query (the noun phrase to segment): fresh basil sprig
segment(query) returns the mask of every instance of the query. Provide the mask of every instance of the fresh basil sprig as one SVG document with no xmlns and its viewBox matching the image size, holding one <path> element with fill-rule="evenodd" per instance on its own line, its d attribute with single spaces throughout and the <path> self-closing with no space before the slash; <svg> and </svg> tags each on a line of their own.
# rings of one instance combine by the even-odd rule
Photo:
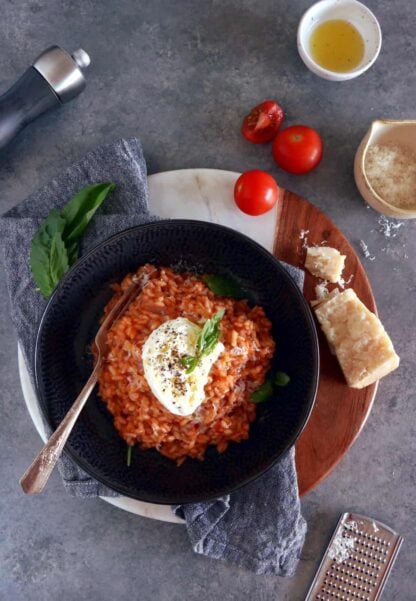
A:
<svg viewBox="0 0 416 601">
<path fill-rule="evenodd" d="M 30 252 L 30 263 L 32 275 L 42 295 L 47 298 L 51 295 L 58 282 L 78 257 L 78 244 L 80 239 L 93 216 L 106 197 L 115 187 L 115 183 L 99 183 L 81 189 L 59 213 L 56 209 L 52 209 L 44 223 L 39 228 L 32 240 Z"/>
<path fill-rule="evenodd" d="M 184 367 L 186 367 L 186 373 L 192 373 L 195 369 L 203 356 L 209 355 L 214 349 L 219 340 L 220 334 L 221 333 L 219 325 L 221 320 L 224 316 L 225 310 L 221 309 L 210 319 L 206 320 L 197 340 L 196 347 L 196 352 L 194 356 L 188 355 L 181 358 L 181 362 Z"/>
<path fill-rule="evenodd" d="M 212 274 L 203 276 L 203 280 L 211 291 L 220 296 L 230 297 L 238 300 L 247 299 L 249 295 L 248 292 L 243 289 L 238 282 L 231 277 Z"/>
<path fill-rule="evenodd" d="M 252 393 L 250 398 L 251 402 L 257 404 L 262 403 L 270 399 L 272 395 L 274 390 L 274 386 L 282 387 L 287 386 L 290 382 L 290 378 L 285 372 L 279 371 L 274 375 L 273 379 L 268 379 L 258 388 Z"/>
</svg>

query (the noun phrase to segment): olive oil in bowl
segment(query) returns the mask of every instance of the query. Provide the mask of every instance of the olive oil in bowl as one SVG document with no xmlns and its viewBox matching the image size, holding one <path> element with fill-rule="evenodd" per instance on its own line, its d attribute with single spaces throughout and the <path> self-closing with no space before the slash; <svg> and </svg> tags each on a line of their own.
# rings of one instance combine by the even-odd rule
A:
<svg viewBox="0 0 416 601">
<path fill-rule="evenodd" d="M 363 58 L 365 46 L 364 39 L 354 25 L 345 20 L 337 19 L 325 21 L 317 25 L 312 32 L 310 39 L 310 52 L 313 59 L 317 64 L 323 68 L 333 72 L 344 73 L 352 71 L 359 66 Z"/>
</svg>

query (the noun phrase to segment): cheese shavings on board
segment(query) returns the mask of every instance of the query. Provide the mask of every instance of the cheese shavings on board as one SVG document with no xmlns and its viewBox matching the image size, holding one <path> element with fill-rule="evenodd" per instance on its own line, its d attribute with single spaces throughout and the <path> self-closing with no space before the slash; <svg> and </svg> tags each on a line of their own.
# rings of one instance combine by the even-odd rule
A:
<svg viewBox="0 0 416 601">
<path fill-rule="evenodd" d="M 336 248 L 326 247 L 308 247 L 306 256 L 305 265 L 306 269 L 313 275 L 317 277 L 332 283 L 335 283 L 339 281 L 344 267 L 346 257 L 340 253 Z"/>
<path fill-rule="evenodd" d="M 398 367 L 400 360 L 393 347 L 391 340 L 377 316 L 367 309 L 351 288 L 342 292 L 329 294 L 325 297 L 314 307 L 314 311 L 331 348 L 336 355 L 349 386 L 356 388 L 363 388 L 373 383 L 386 375 Z"/>
<path fill-rule="evenodd" d="M 315 286 L 316 299 L 311 301 L 310 303 L 312 307 L 314 307 L 320 305 L 320 304 L 329 300 L 340 293 L 340 291 L 338 288 L 334 288 L 330 293 L 325 287 L 326 292 L 322 294 L 322 285 L 317 284 L 319 285 Z"/>
</svg>

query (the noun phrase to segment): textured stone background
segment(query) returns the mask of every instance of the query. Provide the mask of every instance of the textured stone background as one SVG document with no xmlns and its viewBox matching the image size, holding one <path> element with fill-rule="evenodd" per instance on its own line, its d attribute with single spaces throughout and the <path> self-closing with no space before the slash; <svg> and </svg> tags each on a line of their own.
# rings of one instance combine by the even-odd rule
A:
<svg viewBox="0 0 416 601">
<path fill-rule="evenodd" d="M 251 599 L 255 601 L 302 601 L 339 514 L 348 508 L 379 518 L 405 535 L 405 543 L 383 598 L 387 601 L 414 600 L 415 517 L 415 337 L 415 223 L 407 222 L 395 239 L 388 240 L 378 232 L 378 215 L 364 205 L 355 188 L 352 173 L 354 152 L 373 118 L 415 117 L 415 87 L 414 70 L 416 16 L 413 0 L 368 1 L 380 20 L 384 38 L 381 55 L 371 71 L 356 80 L 341 84 L 320 80 L 304 68 L 296 50 L 296 30 L 301 14 L 312 3 L 305 0 L 205 0 L 119 0 L 59 0 L 41 2 L 3 0 L 0 42 L 1 90 L 5 90 L 43 49 L 55 42 L 70 50 L 83 46 L 92 56 L 87 89 L 75 102 L 35 122 L 0 157 L 0 211 L 6 210 L 94 146 L 121 136 L 140 135 L 151 172 L 187 167 L 206 167 L 242 170 L 256 167 L 272 171 L 281 184 L 300 193 L 325 210 L 355 244 L 363 237 L 376 259 L 365 263 L 383 320 L 402 358 L 402 368 L 381 383 L 372 414 L 357 443 L 326 481 L 302 502 L 310 529 L 297 575 L 291 580 L 257 576 L 192 554 L 183 527 L 143 519 L 123 512 L 98 500 L 84 501 L 67 497 L 55 473 L 43 496 L 28 499 L 19 491 L 18 479 L 41 444 L 26 411 L 18 379 L 16 341 L 9 319 L 7 294 L 1 270 L 0 354 L 1 402 L 0 437 L 0 598 L 6 600 L 56 601 L 149 600 L 178 601 Z M 237 131 L 246 109 L 267 97 L 279 99 L 286 109 L 287 123 L 303 122 L 318 128 L 324 138 L 326 151 L 320 168 L 308 176 L 294 177 L 276 170 L 268 150 L 244 142 Z"/>
</svg>

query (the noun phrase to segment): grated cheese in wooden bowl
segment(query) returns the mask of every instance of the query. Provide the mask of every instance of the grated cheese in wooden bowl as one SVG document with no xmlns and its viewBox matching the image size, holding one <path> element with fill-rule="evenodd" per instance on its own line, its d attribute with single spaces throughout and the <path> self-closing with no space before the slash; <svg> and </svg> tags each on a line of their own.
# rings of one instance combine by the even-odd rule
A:
<svg viewBox="0 0 416 601">
<path fill-rule="evenodd" d="M 367 177 L 374 191 L 384 200 L 390 204 L 402 209 L 409 210 L 416 208 L 416 154 L 412 149 L 408 147 L 390 144 L 374 144 L 368 149 L 365 160 L 365 169 Z"/>
</svg>

